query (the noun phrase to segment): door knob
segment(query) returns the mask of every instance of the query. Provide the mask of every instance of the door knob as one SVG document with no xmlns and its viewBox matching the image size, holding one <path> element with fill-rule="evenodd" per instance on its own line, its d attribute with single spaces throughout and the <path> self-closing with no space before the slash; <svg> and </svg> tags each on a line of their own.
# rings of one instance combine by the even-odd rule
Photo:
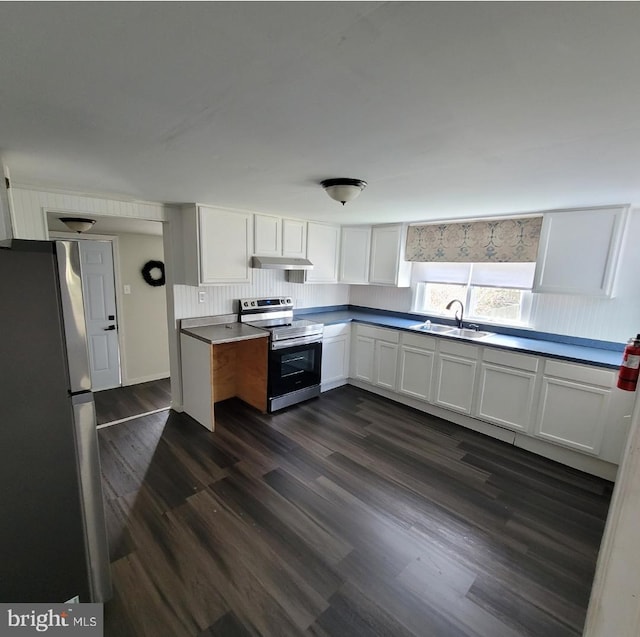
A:
<svg viewBox="0 0 640 637">
<path fill-rule="evenodd" d="M 111 325 L 105 328 L 104 327 L 104 331 L 111 331 L 116 329 L 116 327 L 115 325 Z"/>
</svg>

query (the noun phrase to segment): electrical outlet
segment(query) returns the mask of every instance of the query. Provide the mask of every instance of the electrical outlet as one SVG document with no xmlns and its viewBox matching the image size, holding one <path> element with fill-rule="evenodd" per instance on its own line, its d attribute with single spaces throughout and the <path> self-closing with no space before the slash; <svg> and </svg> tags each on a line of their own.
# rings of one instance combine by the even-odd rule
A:
<svg viewBox="0 0 640 637">
<path fill-rule="evenodd" d="M 198 294 L 198 299 L 199 303 L 204 303 L 206 300 L 206 291 L 199 291 Z"/>
<path fill-rule="evenodd" d="M 131 294 L 131 287 L 129 284 L 125 284 L 123 287 L 124 294 L 126 295 Z"/>
</svg>

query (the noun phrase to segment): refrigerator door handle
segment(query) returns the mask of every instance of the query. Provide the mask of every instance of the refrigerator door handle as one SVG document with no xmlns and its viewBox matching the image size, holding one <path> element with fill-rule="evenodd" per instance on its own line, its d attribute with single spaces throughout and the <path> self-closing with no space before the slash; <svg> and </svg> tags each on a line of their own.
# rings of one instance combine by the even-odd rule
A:
<svg viewBox="0 0 640 637">
<path fill-rule="evenodd" d="M 101 472 L 97 434 L 95 408 L 92 393 L 86 393 L 72 396 L 73 410 L 82 506 L 83 510 L 87 560 L 89 567 L 91 602 L 104 602 L 112 596 L 109 555 L 101 478 Z"/>
<path fill-rule="evenodd" d="M 87 343 L 86 321 L 85 320 L 79 248 L 76 242 L 66 241 L 56 241 L 56 248 L 61 299 L 70 381 L 70 393 L 91 390 L 91 381 Z"/>
</svg>

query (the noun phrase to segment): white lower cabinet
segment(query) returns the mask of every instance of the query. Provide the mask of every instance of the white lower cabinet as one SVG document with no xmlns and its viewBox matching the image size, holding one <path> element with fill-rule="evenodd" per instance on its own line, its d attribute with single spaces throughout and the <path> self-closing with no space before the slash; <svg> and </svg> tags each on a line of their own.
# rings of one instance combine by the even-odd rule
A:
<svg viewBox="0 0 640 637">
<path fill-rule="evenodd" d="M 398 392 L 419 400 L 430 402 L 436 344 L 436 339 L 432 336 L 402 333 L 401 340 L 398 386 Z"/>
<path fill-rule="evenodd" d="M 474 415 L 484 420 L 518 431 L 529 432 L 533 424 L 535 415 L 534 402 L 537 386 L 537 371 L 540 363 L 537 357 L 485 348 L 480 366 L 479 397 Z"/>
<path fill-rule="evenodd" d="M 360 328 L 359 326 L 353 339 L 351 362 L 351 377 L 373 384 L 374 370 L 375 340 L 371 337 L 359 333 Z"/>
<path fill-rule="evenodd" d="M 333 325 L 324 327 L 322 356 L 321 379 L 321 389 L 324 391 L 346 384 L 349 374 L 350 333 L 351 327 L 349 323 L 345 324 Z"/>
<path fill-rule="evenodd" d="M 607 370 L 587 367 L 552 360 L 548 360 L 545 364 L 540 401 L 540 409 L 534 433 L 537 437 L 584 452 L 597 455 L 600 451 L 608 416 L 614 373 Z"/>
<path fill-rule="evenodd" d="M 381 340 L 377 340 L 375 347 L 375 370 L 374 381 L 376 385 L 392 391 L 396 389 L 397 366 L 398 354 L 398 344 Z"/>
<path fill-rule="evenodd" d="M 619 463 L 626 444 L 636 394 L 616 389 L 616 371 L 584 364 L 572 363 L 439 337 L 354 323 L 351 350 L 351 377 L 388 397 L 446 418 L 446 410 L 450 410 L 452 421 L 502 439 L 505 430 L 513 431 L 510 442 L 525 449 L 609 479 L 615 479 L 615 465 Z"/>
<path fill-rule="evenodd" d="M 442 339 L 439 346 L 436 358 L 436 379 L 434 404 L 466 414 L 471 414 L 475 389 L 478 353 L 478 346 L 449 341 Z"/>
<path fill-rule="evenodd" d="M 396 384 L 399 335 L 397 330 L 373 327 L 366 325 L 357 325 L 353 338 L 351 376 L 355 378 L 395 392 Z"/>
</svg>

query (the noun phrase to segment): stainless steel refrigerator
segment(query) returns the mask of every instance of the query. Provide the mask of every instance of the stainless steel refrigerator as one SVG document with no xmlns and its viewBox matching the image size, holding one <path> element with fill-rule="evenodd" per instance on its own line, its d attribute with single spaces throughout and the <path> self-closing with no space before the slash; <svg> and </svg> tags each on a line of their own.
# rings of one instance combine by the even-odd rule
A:
<svg viewBox="0 0 640 637">
<path fill-rule="evenodd" d="M 14 240 L 0 249 L 0 602 L 63 602 L 78 597 L 80 601 L 104 601 L 110 597 L 111 587 L 95 414 L 89 369 L 78 246 L 75 242 Z"/>
</svg>

